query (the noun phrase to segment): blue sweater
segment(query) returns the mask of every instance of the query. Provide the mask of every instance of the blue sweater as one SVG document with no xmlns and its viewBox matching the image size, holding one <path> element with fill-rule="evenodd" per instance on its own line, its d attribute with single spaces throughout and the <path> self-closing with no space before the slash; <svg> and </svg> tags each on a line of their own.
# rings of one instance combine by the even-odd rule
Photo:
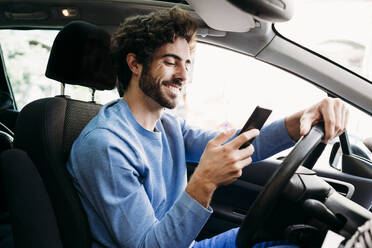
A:
<svg viewBox="0 0 372 248">
<path fill-rule="evenodd" d="M 125 101 L 121 99 L 105 105 L 94 119 L 87 125 L 73 145 L 67 167 L 87 214 L 93 238 L 93 247 L 189 247 L 200 231 L 212 212 L 211 208 L 206 209 L 184 191 L 187 183 L 186 170 L 186 161 L 197 162 L 209 140 L 217 135 L 217 132 L 205 131 L 188 126 L 185 121 L 169 114 L 164 114 L 156 124 L 156 130 L 152 132 L 145 129 L 137 122 Z M 255 152 L 252 158 L 255 161 L 263 159 L 295 144 L 288 135 L 283 120 L 272 123 L 262 129 L 260 135 L 254 140 Z"/>
</svg>

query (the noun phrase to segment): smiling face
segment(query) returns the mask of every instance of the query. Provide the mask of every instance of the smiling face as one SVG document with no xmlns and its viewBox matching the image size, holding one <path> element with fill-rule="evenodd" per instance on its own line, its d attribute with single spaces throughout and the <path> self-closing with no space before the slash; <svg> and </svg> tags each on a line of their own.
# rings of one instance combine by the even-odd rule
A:
<svg viewBox="0 0 372 248">
<path fill-rule="evenodd" d="M 187 79 L 189 68 L 191 67 L 190 48 L 186 40 L 182 38 L 178 38 L 172 43 L 168 43 L 159 48 L 154 54 L 151 64 L 148 66 L 144 66 L 142 72 L 141 77 L 139 80 L 139 86 L 143 93 L 152 99 L 162 107 L 171 109 L 175 108 L 178 102 L 178 99 L 181 94 L 182 89 Z"/>
</svg>

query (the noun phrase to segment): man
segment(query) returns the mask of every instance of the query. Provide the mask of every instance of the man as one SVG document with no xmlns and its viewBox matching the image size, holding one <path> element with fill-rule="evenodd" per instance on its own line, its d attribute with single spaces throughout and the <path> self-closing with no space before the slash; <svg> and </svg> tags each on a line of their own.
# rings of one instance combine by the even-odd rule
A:
<svg viewBox="0 0 372 248">
<path fill-rule="evenodd" d="M 313 124 L 325 120 L 326 134 L 325 142 L 344 131 L 347 120 L 347 110 L 339 100 L 326 99 L 322 102 L 263 128 L 260 135 L 258 130 L 251 130 L 234 138 L 235 131 L 231 130 L 220 133 L 204 131 L 190 127 L 182 120 L 164 112 L 164 108 L 174 109 L 188 76 L 188 72 L 191 66 L 191 55 L 195 41 L 196 25 L 187 13 L 175 8 L 168 11 L 155 12 L 148 15 L 132 17 L 120 25 L 112 40 L 113 54 L 121 88 L 124 92 L 123 98 L 105 105 L 94 119 L 88 124 L 74 144 L 67 167 L 73 178 L 89 220 L 94 242 L 93 247 L 190 247 L 234 247 L 237 228 L 209 240 L 198 242 L 193 242 L 213 211 L 209 206 L 214 191 L 219 185 L 231 183 L 241 175 L 242 169 L 253 161 L 263 159 L 293 145 L 298 138 L 308 132 Z M 186 176 L 186 161 L 199 161 L 199 165 L 188 183 Z M 253 144 L 239 151 L 240 146 L 257 135 Z"/>
</svg>

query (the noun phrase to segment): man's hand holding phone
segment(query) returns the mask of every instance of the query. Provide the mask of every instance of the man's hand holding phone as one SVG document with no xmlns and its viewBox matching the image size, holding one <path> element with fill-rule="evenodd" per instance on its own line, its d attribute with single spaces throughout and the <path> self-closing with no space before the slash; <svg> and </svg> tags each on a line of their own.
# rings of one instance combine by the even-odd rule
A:
<svg viewBox="0 0 372 248">
<path fill-rule="evenodd" d="M 199 164 L 191 177 L 187 187 L 186 192 L 204 206 L 207 207 L 209 204 L 214 191 L 220 185 L 225 185 L 234 181 L 242 175 L 242 169 L 251 163 L 252 161 L 251 157 L 254 151 L 253 145 L 251 145 L 243 149 L 239 149 L 243 144 L 255 137 L 260 133 L 257 129 L 252 129 L 239 135 L 229 142 L 225 143 L 228 140 L 235 134 L 235 130 L 231 129 L 220 134 L 213 139 L 209 141 L 201 157 Z"/>
<path fill-rule="evenodd" d="M 253 128 L 260 130 L 263 126 L 266 121 L 270 115 L 272 111 L 272 110 L 267 109 L 257 106 L 254 111 L 245 124 L 241 130 L 240 133 L 241 134 L 251 129 L 255 129 Z M 253 142 L 253 138 L 242 145 L 240 148 L 241 149 L 245 148 Z"/>
<path fill-rule="evenodd" d="M 185 191 L 204 206 L 208 206 L 214 191 L 220 185 L 226 185 L 238 179 L 242 174 L 242 169 L 251 163 L 252 161 L 251 157 L 254 151 L 254 147 L 249 143 L 259 134 L 259 130 L 272 111 L 267 110 L 257 107 L 247 122 L 238 136 L 228 142 L 227 141 L 235 134 L 235 130 L 231 129 L 220 134 L 213 139 L 209 141 L 201 157 L 199 164 L 191 178 Z M 263 110 L 265 114 L 263 118 L 260 114 Z"/>
</svg>

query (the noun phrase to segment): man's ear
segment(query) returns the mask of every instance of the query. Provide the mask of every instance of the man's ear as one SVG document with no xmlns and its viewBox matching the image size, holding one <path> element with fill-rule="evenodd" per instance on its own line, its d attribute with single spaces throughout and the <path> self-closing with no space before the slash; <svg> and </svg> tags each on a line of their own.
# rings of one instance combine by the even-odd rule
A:
<svg viewBox="0 0 372 248">
<path fill-rule="evenodd" d="M 128 53 L 126 57 L 126 61 L 130 69 L 134 75 L 139 76 L 141 74 L 142 70 L 142 64 L 140 64 L 137 60 L 136 55 L 133 53 Z"/>
</svg>

